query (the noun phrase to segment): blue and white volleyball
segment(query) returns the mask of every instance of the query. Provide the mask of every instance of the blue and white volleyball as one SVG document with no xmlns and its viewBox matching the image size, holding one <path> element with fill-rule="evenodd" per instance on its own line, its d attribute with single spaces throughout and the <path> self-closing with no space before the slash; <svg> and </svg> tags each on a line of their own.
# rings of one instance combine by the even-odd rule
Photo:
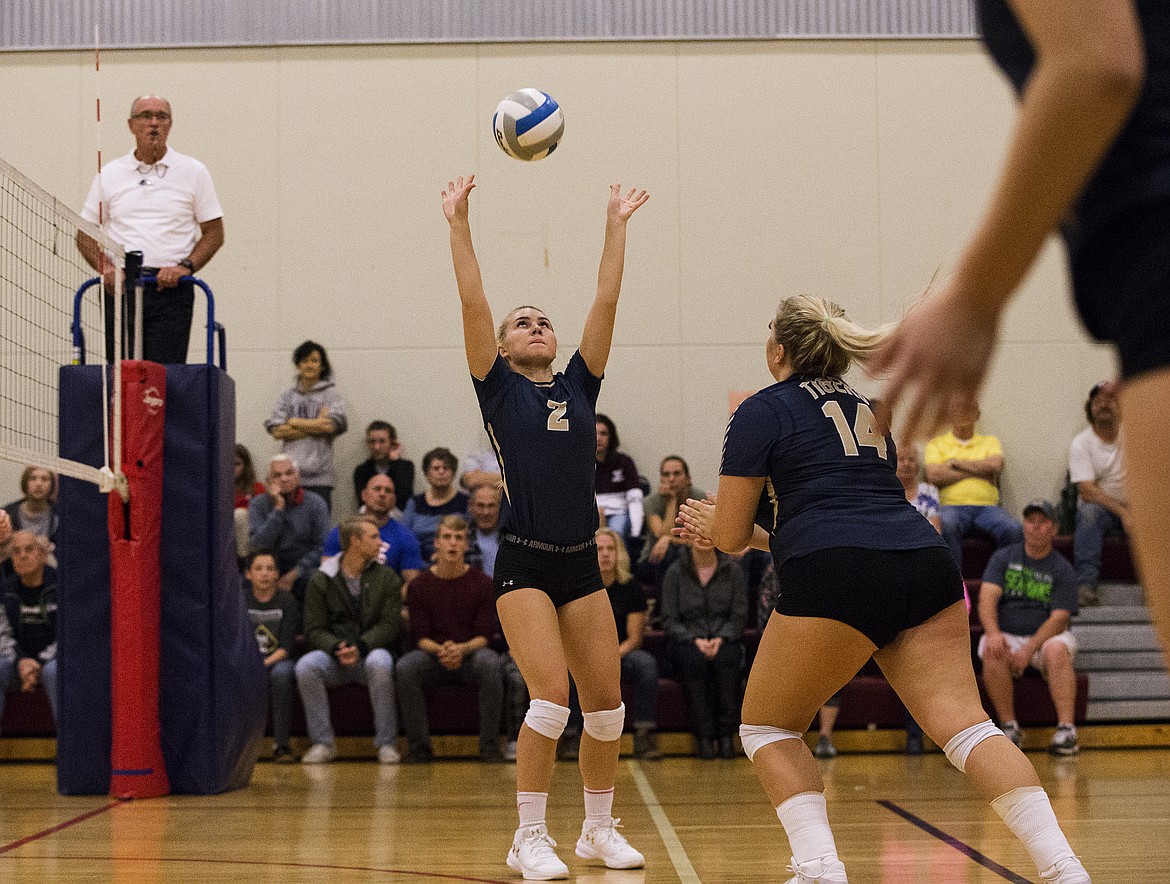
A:
<svg viewBox="0 0 1170 884">
<path fill-rule="evenodd" d="M 499 103 L 493 116 L 493 128 L 496 141 L 502 150 L 511 157 L 525 161 L 539 160 L 547 156 L 555 150 L 564 132 L 564 116 L 557 102 L 548 94 L 534 88 L 525 88 L 513 92 Z"/>
</svg>

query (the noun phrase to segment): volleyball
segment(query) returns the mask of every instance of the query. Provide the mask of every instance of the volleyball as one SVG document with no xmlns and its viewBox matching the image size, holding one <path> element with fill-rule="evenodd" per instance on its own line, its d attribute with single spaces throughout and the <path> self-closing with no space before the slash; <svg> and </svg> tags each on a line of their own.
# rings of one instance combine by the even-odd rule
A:
<svg viewBox="0 0 1170 884">
<path fill-rule="evenodd" d="M 525 88 L 513 92 L 498 104 L 492 122 L 495 139 L 502 150 L 511 157 L 525 161 L 534 161 L 544 158 L 555 150 L 564 132 L 564 116 L 557 102 L 548 94 L 533 88 Z"/>
</svg>

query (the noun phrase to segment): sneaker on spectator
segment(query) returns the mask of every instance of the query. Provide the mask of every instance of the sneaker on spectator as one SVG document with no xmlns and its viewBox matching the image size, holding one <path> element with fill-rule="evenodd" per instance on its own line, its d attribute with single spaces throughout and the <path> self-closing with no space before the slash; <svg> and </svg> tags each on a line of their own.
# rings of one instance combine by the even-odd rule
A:
<svg viewBox="0 0 1170 884">
<path fill-rule="evenodd" d="M 410 748 L 401 762 L 408 764 L 417 764 L 433 762 L 434 757 L 432 748 L 428 745 L 423 745 Z"/>
<path fill-rule="evenodd" d="M 610 816 L 608 823 L 591 826 L 587 820 L 583 825 L 582 833 L 577 843 L 575 853 L 582 859 L 603 862 L 609 869 L 627 869 L 642 868 L 645 864 L 644 856 L 630 845 L 625 837 L 618 830 L 620 820 Z"/>
<path fill-rule="evenodd" d="M 505 742 L 503 750 L 503 756 L 506 761 L 515 762 L 517 755 L 517 742 L 514 740 Z"/>
<path fill-rule="evenodd" d="M 916 733 L 908 733 L 906 739 L 904 751 L 906 755 L 915 756 L 921 756 L 924 752 L 923 736 Z"/>
<path fill-rule="evenodd" d="M 560 860 L 553 849 L 557 844 L 548 834 L 546 825 L 542 823 L 532 826 L 518 828 L 506 860 L 507 866 L 520 873 L 525 880 L 555 880 L 569 878 L 569 868 Z"/>
<path fill-rule="evenodd" d="M 1080 607 L 1095 607 L 1101 604 L 1100 596 L 1097 587 L 1086 584 L 1078 586 L 1078 603 Z"/>
<path fill-rule="evenodd" d="M 1072 856 L 1056 863 L 1040 872 L 1041 881 L 1045 884 L 1091 884 L 1091 880 L 1078 857 Z"/>
<path fill-rule="evenodd" d="M 301 762 L 304 764 L 322 764 L 332 762 L 336 757 L 336 752 L 334 746 L 330 744 L 314 744 L 310 748 L 302 757 Z"/>
<path fill-rule="evenodd" d="M 838 753 L 829 736 L 825 735 L 821 735 L 813 751 L 815 757 L 823 759 L 834 758 Z"/>
<path fill-rule="evenodd" d="M 278 746 L 274 748 L 272 759 L 273 762 L 279 764 L 290 764 L 296 761 L 295 757 L 287 746 Z"/>
<path fill-rule="evenodd" d="M 785 884 L 847 884 L 847 878 L 844 865 L 839 859 L 822 857 L 799 864 L 792 858 L 787 870 L 796 874 Z"/>
<path fill-rule="evenodd" d="M 656 734 L 648 729 L 636 729 L 633 738 L 633 751 L 635 758 L 643 760 L 660 760 L 663 756 L 658 747 Z"/>
<path fill-rule="evenodd" d="M 479 761 L 482 763 L 500 763 L 505 760 L 504 756 L 497 745 L 493 743 L 481 747 L 479 754 Z"/>
<path fill-rule="evenodd" d="M 1048 748 L 1051 754 L 1063 756 L 1075 755 L 1079 750 L 1079 746 L 1075 726 L 1063 724 L 1058 726 Z"/>
<path fill-rule="evenodd" d="M 384 745 L 378 748 L 378 758 L 380 763 L 389 765 L 398 764 L 402 761 L 401 756 L 397 748 L 393 745 Z"/>
<path fill-rule="evenodd" d="M 1023 741 L 1023 733 L 1017 722 L 1008 722 L 1000 725 L 1000 730 L 1018 747 L 1022 747 Z"/>
</svg>

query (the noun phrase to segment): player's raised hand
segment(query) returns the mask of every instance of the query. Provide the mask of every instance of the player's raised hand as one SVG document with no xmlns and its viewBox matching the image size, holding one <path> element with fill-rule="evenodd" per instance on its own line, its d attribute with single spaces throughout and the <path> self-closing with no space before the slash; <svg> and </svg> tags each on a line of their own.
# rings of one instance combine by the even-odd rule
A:
<svg viewBox="0 0 1170 884">
<path fill-rule="evenodd" d="M 445 216 L 449 223 L 459 220 L 465 220 L 468 216 L 470 191 L 476 186 L 474 173 L 465 177 L 461 176 L 454 180 L 449 180 L 447 187 L 442 193 L 442 205 Z"/>
<path fill-rule="evenodd" d="M 645 190 L 631 187 L 624 197 L 621 192 L 621 184 L 615 183 L 610 186 L 610 196 L 607 209 L 608 217 L 615 220 L 625 221 L 649 199 L 649 195 Z"/>
</svg>

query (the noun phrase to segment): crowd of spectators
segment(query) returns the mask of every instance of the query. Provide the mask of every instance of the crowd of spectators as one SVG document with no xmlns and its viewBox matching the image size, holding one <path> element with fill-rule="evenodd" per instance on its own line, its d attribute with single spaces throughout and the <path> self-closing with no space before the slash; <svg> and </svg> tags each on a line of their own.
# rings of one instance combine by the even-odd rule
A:
<svg viewBox="0 0 1170 884">
<path fill-rule="evenodd" d="M 511 759 L 527 702 L 526 688 L 500 634 L 491 585 L 505 499 L 499 467 L 486 439 L 461 465 L 444 446 L 427 451 L 421 461 L 424 489 L 414 494 L 415 470 L 392 423 L 375 419 L 365 429 L 369 457 L 352 471 L 359 514 L 336 525 L 331 516 L 334 476 L 332 439 L 346 429 L 345 407 L 323 346 L 308 340 L 294 351 L 295 383 L 280 396 L 264 427 L 282 444 L 261 476 L 246 446 L 235 445 L 235 544 L 259 651 L 270 674 L 274 761 L 294 761 L 289 742 L 292 702 L 299 691 L 311 744 L 303 762 L 326 762 L 336 757 L 327 690 L 350 681 L 367 686 L 373 708 L 378 756 L 383 763 L 424 762 L 432 758 L 425 695 L 433 685 L 471 685 L 479 695 L 481 760 Z M 1059 516 L 1046 501 L 1030 502 L 1022 524 L 1000 506 L 999 484 L 1006 458 L 998 438 L 976 432 L 978 403 L 956 403 L 949 430 L 926 444 L 924 465 L 911 445 L 899 449 L 897 472 L 909 501 L 942 533 L 961 567 L 962 537 L 979 532 L 996 545 L 976 610 L 986 632 L 979 650 L 994 705 L 1008 732 L 1017 735 L 1010 685 L 1030 663 L 1046 674 L 1059 715 L 1061 752 L 1076 751 L 1069 687 L 1076 647 L 1066 626 L 1080 604 L 1095 603 L 1103 537 L 1128 527 L 1116 385 L 1094 385 L 1085 404 L 1088 425 L 1069 447 L 1069 490 L 1079 496 L 1075 519 L 1075 570 L 1051 546 Z M 700 758 L 730 757 L 737 728 L 747 629 L 764 627 L 779 590 L 767 553 L 731 555 L 690 547 L 670 532 L 681 503 L 704 497 L 682 455 L 663 456 L 654 493 L 631 457 L 620 450 L 618 431 L 610 417 L 597 416 L 598 559 L 619 634 L 623 680 L 633 687 L 634 754 L 647 759 L 662 757 L 656 739 L 659 674 L 670 674 L 683 686 Z M 0 622 L 0 685 L 10 690 L 46 689 L 55 710 L 56 475 L 31 465 L 20 476 L 21 498 L 0 509 L 0 570 L 5 596 Z M 820 711 L 817 755 L 830 758 L 840 693 Z M 557 750 L 560 758 L 575 758 L 581 716 L 574 713 Z M 662 630 L 666 649 L 658 658 L 642 647 L 648 629 Z M 907 752 L 922 752 L 922 731 L 907 717 Z M 772 509 L 764 497 L 759 517 L 766 526 Z M 400 731 L 407 744 L 405 759 L 397 753 Z"/>
</svg>

